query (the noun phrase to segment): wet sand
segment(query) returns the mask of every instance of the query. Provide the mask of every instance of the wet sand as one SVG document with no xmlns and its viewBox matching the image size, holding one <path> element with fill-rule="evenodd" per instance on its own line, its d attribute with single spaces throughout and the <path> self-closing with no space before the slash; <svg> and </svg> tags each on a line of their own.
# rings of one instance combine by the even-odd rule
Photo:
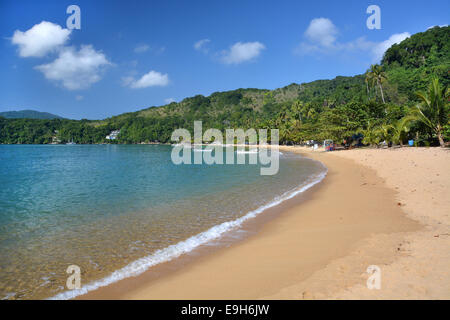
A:
<svg viewBox="0 0 450 320">
<path fill-rule="evenodd" d="M 449 296 L 448 255 L 448 213 L 446 222 L 441 219 L 445 212 L 446 199 L 439 197 L 441 211 L 434 216 L 433 203 L 425 203 L 426 199 L 405 197 L 406 189 L 417 185 L 420 196 L 422 180 L 430 177 L 429 170 L 438 170 L 443 173 L 439 176 L 439 182 L 430 188 L 444 188 L 443 192 L 448 194 L 448 154 L 443 150 L 437 151 L 437 156 L 427 154 L 423 155 L 419 149 L 387 150 L 361 150 L 327 153 L 310 151 L 303 148 L 285 147 L 286 151 L 301 152 L 324 163 L 328 169 L 328 175 L 323 181 L 306 192 L 262 214 L 257 226 L 246 226 L 251 231 L 245 240 L 215 248 L 202 248 L 192 254 L 151 269 L 139 276 L 123 280 L 80 297 L 82 299 L 266 299 L 383 298 L 444 298 Z M 382 273 L 382 290 L 369 290 L 366 286 L 367 275 L 366 270 L 369 265 L 378 265 Z M 420 158 L 419 163 L 428 163 L 429 156 L 436 157 L 426 168 L 413 169 L 416 162 L 401 160 Z M 430 264 L 424 254 L 434 257 L 436 270 L 429 270 L 420 266 Z M 421 214 L 413 215 L 410 207 L 419 207 Z M 406 185 L 394 184 L 396 174 L 398 181 L 409 181 Z M 423 237 L 436 243 L 422 243 L 418 238 Z M 372 163 L 365 162 L 366 157 L 378 159 Z M 390 170 L 380 171 L 379 165 Z M 434 245 L 427 251 L 425 244 Z M 440 227 L 430 227 L 431 222 Z M 409 179 L 403 179 L 407 171 Z"/>
</svg>

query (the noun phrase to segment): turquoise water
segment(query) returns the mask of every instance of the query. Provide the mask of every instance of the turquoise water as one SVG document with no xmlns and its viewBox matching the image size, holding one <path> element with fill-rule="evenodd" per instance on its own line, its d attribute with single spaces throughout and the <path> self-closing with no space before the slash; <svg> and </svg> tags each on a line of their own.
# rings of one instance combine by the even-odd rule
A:
<svg viewBox="0 0 450 320">
<path fill-rule="evenodd" d="M 172 146 L 148 145 L 0 145 L 0 298 L 16 299 L 45 298 L 59 294 L 61 298 L 71 297 L 83 291 L 66 295 L 67 266 L 74 264 L 81 268 L 84 291 L 97 287 L 102 278 L 106 284 L 143 270 L 159 262 L 170 260 L 240 225 L 241 221 L 262 212 L 264 207 L 282 200 L 317 178 L 324 169 L 319 163 L 291 154 L 280 154 L 280 171 L 275 176 L 260 176 L 260 165 L 173 165 L 170 156 Z"/>
</svg>

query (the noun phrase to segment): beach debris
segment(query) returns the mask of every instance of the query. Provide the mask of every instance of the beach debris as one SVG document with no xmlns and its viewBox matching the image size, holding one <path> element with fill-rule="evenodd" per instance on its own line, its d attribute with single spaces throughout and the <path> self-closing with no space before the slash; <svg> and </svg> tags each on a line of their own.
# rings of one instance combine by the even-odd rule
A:
<svg viewBox="0 0 450 320">
<path fill-rule="evenodd" d="M 308 291 L 304 291 L 302 294 L 302 299 L 307 300 L 309 300 L 314 299 L 314 295 Z"/>
<path fill-rule="evenodd" d="M 444 234 L 440 234 L 434 235 L 434 237 L 447 236 L 449 236 L 450 234 L 448 233 L 442 233 Z"/>
</svg>

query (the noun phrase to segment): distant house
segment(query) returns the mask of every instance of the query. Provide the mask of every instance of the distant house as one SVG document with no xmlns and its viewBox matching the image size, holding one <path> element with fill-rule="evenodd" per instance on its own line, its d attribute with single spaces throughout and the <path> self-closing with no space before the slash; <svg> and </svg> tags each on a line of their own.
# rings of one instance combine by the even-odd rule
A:
<svg viewBox="0 0 450 320">
<path fill-rule="evenodd" d="M 110 134 L 105 137 L 108 140 L 116 140 L 120 132 L 120 130 L 114 130 L 110 132 Z"/>
<path fill-rule="evenodd" d="M 60 144 L 61 142 L 61 141 L 58 137 L 59 132 L 58 130 L 54 130 L 54 135 L 52 136 L 52 140 L 51 144 Z"/>
</svg>

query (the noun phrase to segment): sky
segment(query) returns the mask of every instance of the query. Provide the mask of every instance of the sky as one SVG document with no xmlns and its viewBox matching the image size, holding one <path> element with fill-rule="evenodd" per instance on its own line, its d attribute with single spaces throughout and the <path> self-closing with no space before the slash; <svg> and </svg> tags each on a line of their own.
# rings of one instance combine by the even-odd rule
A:
<svg viewBox="0 0 450 320">
<path fill-rule="evenodd" d="M 276 89 L 290 84 L 364 73 L 371 64 L 379 62 L 385 50 L 394 43 L 398 43 L 413 34 L 437 25 L 447 25 L 450 19 L 450 0 L 410 1 L 349 0 L 329 1 L 206 0 L 175 1 L 171 0 L 83 1 L 44 1 L 0 0 L 0 111 L 31 109 L 48 112 L 72 119 L 102 119 L 119 114 L 165 104 L 199 94 L 207 96 L 214 92 L 246 88 Z M 376 11 L 367 12 L 369 5 L 377 5 L 380 11 L 380 28 L 368 28 L 367 21 Z M 66 9 L 71 5 L 77 5 L 80 10 L 80 19 L 68 19 L 75 11 Z M 371 25 L 377 20 L 370 19 Z"/>
</svg>

